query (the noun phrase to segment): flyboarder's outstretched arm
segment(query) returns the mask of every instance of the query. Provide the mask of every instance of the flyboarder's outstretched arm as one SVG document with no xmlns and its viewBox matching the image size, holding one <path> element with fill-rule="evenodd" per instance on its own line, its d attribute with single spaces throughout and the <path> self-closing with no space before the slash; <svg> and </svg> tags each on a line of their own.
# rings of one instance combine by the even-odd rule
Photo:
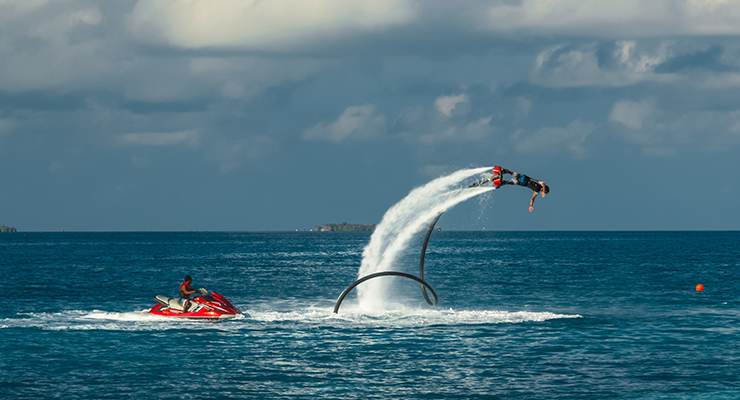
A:
<svg viewBox="0 0 740 400">
<path fill-rule="evenodd" d="M 530 202 L 529 211 L 532 212 L 533 210 L 533 205 L 534 201 L 536 198 L 538 193 L 536 192 L 535 192 L 532 197 Z"/>
<path fill-rule="evenodd" d="M 541 187 L 541 191 L 536 191 L 534 192 L 530 202 L 529 212 L 533 211 L 533 205 L 534 201 L 536 198 L 538 193 L 541 193 L 543 198 L 545 197 L 546 192 L 545 188 L 549 190 L 546 185 L 543 181 L 538 181 Z"/>
</svg>

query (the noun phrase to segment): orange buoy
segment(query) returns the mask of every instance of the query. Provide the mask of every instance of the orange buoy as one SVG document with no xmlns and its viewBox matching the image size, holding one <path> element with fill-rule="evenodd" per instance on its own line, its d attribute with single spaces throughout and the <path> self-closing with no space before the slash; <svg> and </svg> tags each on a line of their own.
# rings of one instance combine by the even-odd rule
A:
<svg viewBox="0 0 740 400">
<path fill-rule="evenodd" d="M 704 290 L 704 286 L 702 284 L 698 284 L 696 287 L 697 292 L 698 291 L 702 291 Z"/>
</svg>

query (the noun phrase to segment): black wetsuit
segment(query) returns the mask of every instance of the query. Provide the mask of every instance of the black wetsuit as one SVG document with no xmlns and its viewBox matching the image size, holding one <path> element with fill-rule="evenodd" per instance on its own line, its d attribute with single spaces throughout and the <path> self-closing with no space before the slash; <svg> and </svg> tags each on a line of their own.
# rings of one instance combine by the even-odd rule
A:
<svg viewBox="0 0 740 400">
<path fill-rule="evenodd" d="M 539 193 L 543 188 L 539 181 L 535 180 L 524 174 L 521 174 L 513 172 L 511 174 L 513 178 L 508 184 L 513 184 L 521 186 L 524 186 L 529 188 L 535 192 Z"/>
</svg>

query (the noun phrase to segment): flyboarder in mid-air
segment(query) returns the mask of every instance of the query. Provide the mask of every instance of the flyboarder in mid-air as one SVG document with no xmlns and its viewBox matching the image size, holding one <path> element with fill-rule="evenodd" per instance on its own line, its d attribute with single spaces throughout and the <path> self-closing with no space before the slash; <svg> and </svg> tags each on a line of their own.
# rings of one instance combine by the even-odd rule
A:
<svg viewBox="0 0 740 400">
<path fill-rule="evenodd" d="M 542 181 L 536 180 L 526 175 L 511 171 L 499 166 L 493 167 L 493 174 L 491 177 L 475 183 L 468 187 L 475 187 L 480 185 L 489 181 L 493 183 L 494 187 L 498 188 L 504 185 L 515 185 L 527 187 L 534 191 L 533 195 L 530 202 L 529 211 L 533 211 L 533 204 L 538 193 L 541 193 L 544 199 L 545 194 L 549 193 L 549 186 Z M 508 174 L 512 176 L 512 180 L 506 181 L 503 178 L 503 174 Z"/>
</svg>

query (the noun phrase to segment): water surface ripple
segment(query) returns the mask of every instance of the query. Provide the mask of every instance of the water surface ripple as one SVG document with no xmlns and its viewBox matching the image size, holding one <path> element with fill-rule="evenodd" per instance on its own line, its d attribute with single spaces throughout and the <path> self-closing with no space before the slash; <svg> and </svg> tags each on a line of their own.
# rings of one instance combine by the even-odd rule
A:
<svg viewBox="0 0 740 400">
<path fill-rule="evenodd" d="M 361 312 L 355 295 L 348 296 L 339 315 L 331 314 L 337 295 L 355 279 L 370 234 L 318 232 L 272 233 L 21 233 L 0 235 L 0 264 L 6 297 L 0 316 L 0 398 L 35 399 L 41 398 L 92 399 L 141 398 L 241 399 L 252 398 L 395 398 L 425 399 L 456 398 L 543 399 L 693 399 L 740 398 L 740 253 L 738 232 L 443 232 L 434 232 L 426 255 L 425 277 L 440 295 L 440 306 L 430 309 L 420 297 L 418 283 L 399 279 L 387 295 L 388 310 L 371 313 Z M 145 314 L 157 294 L 175 295 L 183 275 L 192 274 L 196 286 L 219 291 L 249 316 L 221 323 L 174 321 Z M 411 256 L 399 259 L 393 269 L 413 273 L 419 261 Z M 694 290 L 698 282 L 705 286 L 703 293 Z"/>
</svg>

